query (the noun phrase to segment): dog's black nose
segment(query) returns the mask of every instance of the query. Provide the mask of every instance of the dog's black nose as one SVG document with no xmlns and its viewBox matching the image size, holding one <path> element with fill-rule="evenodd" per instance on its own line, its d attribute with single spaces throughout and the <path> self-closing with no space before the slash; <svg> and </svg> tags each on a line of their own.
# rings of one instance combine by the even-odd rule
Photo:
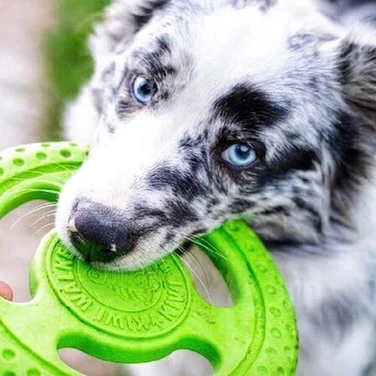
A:
<svg viewBox="0 0 376 376">
<path fill-rule="evenodd" d="M 74 246 L 83 256 L 87 261 L 110 262 L 123 255 L 131 251 L 132 247 L 131 234 L 130 227 L 120 211 L 89 201 L 84 201 L 77 204 L 71 215 L 68 226 L 71 239 Z"/>
</svg>

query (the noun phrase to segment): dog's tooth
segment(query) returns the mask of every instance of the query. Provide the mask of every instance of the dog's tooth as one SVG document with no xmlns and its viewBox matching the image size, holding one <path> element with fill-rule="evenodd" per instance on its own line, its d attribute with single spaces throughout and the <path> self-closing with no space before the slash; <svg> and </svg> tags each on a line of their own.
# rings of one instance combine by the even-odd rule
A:
<svg viewBox="0 0 376 376">
<path fill-rule="evenodd" d="M 74 219 L 71 219 L 69 222 L 68 227 L 70 231 L 70 232 L 74 233 L 78 233 L 77 227 L 76 227 Z"/>
</svg>

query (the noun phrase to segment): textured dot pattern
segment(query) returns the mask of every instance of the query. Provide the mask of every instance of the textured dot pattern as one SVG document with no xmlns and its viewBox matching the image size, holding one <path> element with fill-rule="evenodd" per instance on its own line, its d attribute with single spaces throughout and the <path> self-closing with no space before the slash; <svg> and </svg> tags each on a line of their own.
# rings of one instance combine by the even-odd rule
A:
<svg viewBox="0 0 376 376">
<path fill-rule="evenodd" d="M 252 362 L 251 368 L 244 368 L 238 367 L 233 375 L 253 375 L 262 376 L 266 375 L 277 376 L 294 376 L 296 367 L 298 350 L 298 341 L 294 311 L 291 303 L 288 297 L 288 293 L 281 275 L 276 268 L 275 264 L 258 239 L 254 234 L 245 239 L 241 235 L 241 226 L 248 226 L 242 222 L 236 224 L 232 223 L 224 227 L 233 240 L 244 250 L 248 250 L 247 259 L 253 280 L 250 285 L 254 288 L 255 319 L 259 324 L 251 344 L 251 351 L 258 351 Z M 242 285 L 236 287 L 242 290 Z M 259 346 L 256 345 L 259 340 Z"/>
<path fill-rule="evenodd" d="M 11 349 L 4 349 L 2 355 L 2 356 L 5 362 L 6 361 L 11 361 L 15 359 L 16 357 L 16 356 L 15 352 Z"/>
<path fill-rule="evenodd" d="M 2 179 L 0 189 L 0 195 L 19 183 L 23 179 L 27 178 L 37 180 L 39 176 L 49 171 L 54 171 L 58 169 L 68 171 L 72 170 L 78 167 L 86 157 L 88 151 L 88 147 L 79 145 L 76 143 L 69 143 L 63 142 L 61 143 L 52 143 L 34 144 L 7 149 L 2 152 L 0 156 L 0 178 Z M 1 213 L 3 216 L 7 213 Z M 52 167 L 56 165 L 55 169 Z"/>
<path fill-rule="evenodd" d="M 27 376 L 41 376 L 41 372 L 37 369 L 36 368 L 32 368 L 27 371 Z"/>
<path fill-rule="evenodd" d="M 16 350 L 9 348 L 4 348 L 1 354 L 0 361 L 0 376 L 18 376 L 18 374 L 13 371 L 13 367 L 19 369 L 19 365 L 20 366 L 26 365 L 26 376 L 41 376 L 42 374 L 40 370 L 35 367 L 31 367 L 33 360 L 25 359 L 24 354 L 17 356 Z M 31 365 L 27 366 L 28 362 Z M 1 336 L 1 331 L 0 334 Z"/>
<path fill-rule="evenodd" d="M 267 367 L 263 366 L 259 366 L 257 369 L 257 371 L 258 375 L 262 376 L 265 375 L 269 375 L 269 371 L 268 371 Z"/>
<path fill-rule="evenodd" d="M 10 335 L 8 330 L 0 322 L 0 376 L 61 376 L 68 374 L 65 372 L 60 372 L 56 366 L 44 361 L 42 364 L 34 357 L 32 351 L 23 346 L 20 346 Z M 10 342 L 14 345 L 9 346 Z"/>
<path fill-rule="evenodd" d="M 21 158 L 16 158 L 13 160 L 13 164 L 18 167 L 21 167 L 25 165 L 25 160 Z"/>
<path fill-rule="evenodd" d="M 64 158 L 68 158 L 72 157 L 72 152 L 68 149 L 64 149 L 60 150 L 60 155 Z"/>
<path fill-rule="evenodd" d="M 40 161 L 46 160 L 48 157 L 48 155 L 44 152 L 37 152 L 36 154 L 36 158 Z"/>
<path fill-rule="evenodd" d="M 274 348 L 270 347 L 266 349 L 266 352 L 269 357 L 274 357 L 278 356 L 278 354 L 276 350 Z"/>
</svg>

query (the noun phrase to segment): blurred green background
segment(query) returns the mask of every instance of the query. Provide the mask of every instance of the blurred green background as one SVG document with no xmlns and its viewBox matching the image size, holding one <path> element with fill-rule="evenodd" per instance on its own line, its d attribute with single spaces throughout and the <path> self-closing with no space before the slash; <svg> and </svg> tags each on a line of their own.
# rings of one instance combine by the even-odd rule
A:
<svg viewBox="0 0 376 376">
<path fill-rule="evenodd" d="M 103 15 L 103 9 L 111 0 L 58 0 L 56 4 L 55 15 L 56 13 L 57 23 L 54 29 L 48 31 L 46 35 L 45 46 L 44 44 L 51 90 L 48 106 L 48 113 L 46 117 L 45 133 L 46 139 L 55 140 L 59 138 L 63 110 L 66 103 L 76 97 L 82 84 L 89 79 L 92 73 L 93 65 L 87 47 L 87 38 L 93 28 L 93 24 L 99 21 Z"/>
</svg>

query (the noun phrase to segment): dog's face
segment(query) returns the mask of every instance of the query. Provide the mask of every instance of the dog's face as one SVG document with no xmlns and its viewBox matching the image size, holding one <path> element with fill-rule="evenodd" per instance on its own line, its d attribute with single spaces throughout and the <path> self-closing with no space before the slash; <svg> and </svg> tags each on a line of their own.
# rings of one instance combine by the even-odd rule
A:
<svg viewBox="0 0 376 376">
<path fill-rule="evenodd" d="M 350 184 L 345 173 L 352 168 L 360 168 L 359 127 L 346 102 L 351 100 L 352 63 L 357 59 L 357 68 L 365 64 L 357 45 L 341 39 L 341 32 L 310 6 L 298 1 L 302 9 L 298 12 L 293 1 L 229 1 L 124 1 L 118 0 L 110 11 L 107 23 L 99 29 L 94 45 L 97 58 L 97 71 L 92 85 L 93 97 L 101 118 L 89 158 L 64 189 L 60 199 L 57 222 L 61 237 L 74 252 L 103 267 L 115 269 L 135 269 L 147 264 L 171 251 L 195 234 L 209 231 L 227 219 L 243 216 L 266 241 L 318 242 L 329 220 L 333 186 Z M 362 103 L 371 102 L 370 96 L 359 89 L 356 94 Z"/>
</svg>

